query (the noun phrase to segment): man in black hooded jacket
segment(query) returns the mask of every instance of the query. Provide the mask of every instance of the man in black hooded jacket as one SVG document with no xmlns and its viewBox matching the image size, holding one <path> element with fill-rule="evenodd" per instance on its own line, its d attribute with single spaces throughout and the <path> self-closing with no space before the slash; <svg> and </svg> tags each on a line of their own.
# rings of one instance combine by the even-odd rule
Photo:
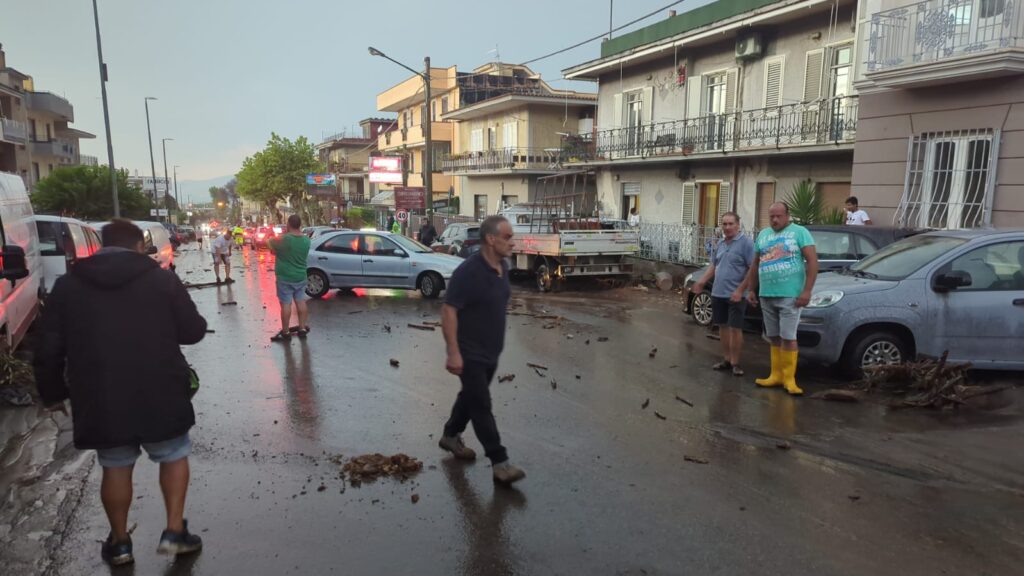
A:
<svg viewBox="0 0 1024 576">
<path fill-rule="evenodd" d="M 197 343 L 205 336 L 207 324 L 174 272 L 164 270 L 144 252 L 142 231 L 127 220 L 114 220 L 102 229 L 103 250 L 79 262 L 55 283 L 42 317 L 34 363 L 38 389 L 45 406 L 52 411 L 63 411 L 66 398 L 71 400 L 75 446 L 79 449 L 96 449 L 103 471 L 101 498 L 112 530 L 100 550 L 104 560 L 114 565 L 134 562 L 127 524 L 132 497 L 132 470 L 142 447 L 160 467 L 160 483 L 167 510 L 167 524 L 157 550 L 163 554 L 181 554 L 198 551 L 202 545 L 200 537 L 190 534 L 183 516 L 189 478 L 190 428 L 196 423 L 190 396 L 190 371 L 179 345 Z"/>
</svg>

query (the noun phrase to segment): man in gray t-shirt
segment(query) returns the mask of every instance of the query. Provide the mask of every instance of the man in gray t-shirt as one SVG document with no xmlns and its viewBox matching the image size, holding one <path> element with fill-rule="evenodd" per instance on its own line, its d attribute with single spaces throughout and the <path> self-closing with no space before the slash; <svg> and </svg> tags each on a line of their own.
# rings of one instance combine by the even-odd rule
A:
<svg viewBox="0 0 1024 576">
<path fill-rule="evenodd" d="M 735 212 L 726 212 L 721 219 L 721 226 L 724 236 L 723 240 L 719 242 L 712 255 L 711 264 L 701 279 L 696 282 L 692 289 L 694 294 L 701 294 L 708 282 L 714 280 L 712 291 L 712 322 L 720 327 L 720 337 L 724 360 L 711 367 L 716 370 L 731 370 L 736 377 L 744 374 L 740 364 L 743 337 L 742 333 L 746 304 L 744 293 L 746 289 L 746 275 L 754 259 L 755 251 L 753 241 L 747 236 L 740 233 L 740 218 Z"/>
</svg>

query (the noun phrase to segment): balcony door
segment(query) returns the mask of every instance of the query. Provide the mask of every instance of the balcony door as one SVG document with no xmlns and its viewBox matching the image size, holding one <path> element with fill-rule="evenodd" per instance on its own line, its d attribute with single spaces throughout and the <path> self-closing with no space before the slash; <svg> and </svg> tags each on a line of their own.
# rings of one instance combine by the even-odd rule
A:
<svg viewBox="0 0 1024 576">
<path fill-rule="evenodd" d="M 945 5 L 948 12 L 948 20 L 951 24 L 949 43 L 942 46 L 942 50 L 950 50 L 954 53 L 964 53 L 972 50 L 999 47 L 988 43 L 1000 40 L 1003 36 L 1002 28 L 1007 7 L 1007 0 L 955 0 Z"/>
<path fill-rule="evenodd" d="M 643 127 L 643 99 L 640 91 L 625 94 L 625 110 L 626 144 L 626 154 L 629 156 L 639 155 L 642 141 Z"/>
</svg>

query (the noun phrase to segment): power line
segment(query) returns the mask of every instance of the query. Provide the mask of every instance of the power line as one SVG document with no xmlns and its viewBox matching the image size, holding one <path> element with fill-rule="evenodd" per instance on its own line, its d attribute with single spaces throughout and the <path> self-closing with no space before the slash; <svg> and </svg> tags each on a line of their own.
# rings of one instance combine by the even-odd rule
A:
<svg viewBox="0 0 1024 576">
<path fill-rule="evenodd" d="M 522 63 L 523 66 L 555 56 L 608 36 L 608 33 L 602 33 L 598 35 L 570 46 L 531 60 Z M 653 16 L 665 10 L 681 3 L 686 0 L 678 0 L 667 5 L 652 12 L 613 29 L 609 32 L 616 32 Z"/>
</svg>

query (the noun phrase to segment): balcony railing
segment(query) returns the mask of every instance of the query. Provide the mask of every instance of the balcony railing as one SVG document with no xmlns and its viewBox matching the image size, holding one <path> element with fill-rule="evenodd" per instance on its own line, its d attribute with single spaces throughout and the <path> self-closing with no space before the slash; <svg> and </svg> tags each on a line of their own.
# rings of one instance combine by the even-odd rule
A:
<svg viewBox="0 0 1024 576">
<path fill-rule="evenodd" d="M 636 157 L 677 156 L 814 145 L 851 143 L 855 137 L 858 112 L 858 100 L 856 96 L 847 96 L 816 101 L 657 123 L 597 131 L 595 140 L 563 153 L 571 162 Z"/>
<path fill-rule="evenodd" d="M 28 132 L 27 127 L 24 123 L 14 120 L 4 118 L 0 120 L 0 140 L 4 140 L 10 142 L 24 143 L 26 141 Z"/>
<path fill-rule="evenodd" d="M 96 156 L 86 155 L 79 155 L 79 164 L 85 166 L 92 166 L 94 167 L 99 165 L 99 160 Z"/>
<path fill-rule="evenodd" d="M 48 141 L 35 141 L 31 142 L 33 155 L 51 156 L 68 160 L 74 160 L 76 153 L 76 146 L 69 141 L 60 139 L 52 139 Z"/>
<path fill-rule="evenodd" d="M 443 172 L 470 172 L 542 170 L 557 170 L 561 154 L 559 149 L 509 148 L 465 153 L 443 157 L 441 163 Z"/>
<path fill-rule="evenodd" d="M 1016 0 L 928 0 L 876 13 L 871 16 L 866 65 L 868 73 L 1013 47 L 1024 48 L 1024 11 Z"/>
</svg>

